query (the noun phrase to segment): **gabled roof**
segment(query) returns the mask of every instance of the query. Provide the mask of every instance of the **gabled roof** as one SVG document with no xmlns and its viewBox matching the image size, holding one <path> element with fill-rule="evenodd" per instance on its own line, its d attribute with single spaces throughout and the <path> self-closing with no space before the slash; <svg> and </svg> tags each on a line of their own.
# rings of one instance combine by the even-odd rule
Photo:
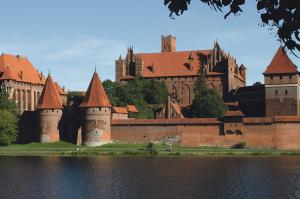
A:
<svg viewBox="0 0 300 199">
<path fill-rule="evenodd" d="M 273 59 L 270 64 L 267 68 L 264 74 L 294 74 L 299 73 L 296 66 L 290 59 L 283 48 L 284 47 L 279 47 Z"/>
<path fill-rule="evenodd" d="M 128 114 L 128 112 L 126 108 L 124 107 L 113 107 L 112 109 L 114 113 Z"/>
<path fill-rule="evenodd" d="M 199 59 L 199 55 L 206 55 L 210 54 L 213 50 L 194 50 L 192 51 L 180 51 L 174 52 L 152 53 L 140 53 L 135 55 L 143 60 L 144 64 L 143 77 L 161 77 L 182 76 L 196 76 L 198 73 L 201 64 Z M 193 63 L 193 67 L 191 69 L 189 63 Z M 155 70 L 152 69 L 154 66 Z"/>
<path fill-rule="evenodd" d="M 63 109 L 63 108 L 59 93 L 54 82 L 53 81 L 51 75 L 48 75 L 47 79 L 40 97 L 37 105 L 37 109 Z"/>
<path fill-rule="evenodd" d="M 9 66 L 7 66 L 4 71 L 2 77 L 0 79 L 3 80 L 16 80 L 18 78 L 16 74 L 13 72 Z"/>
<path fill-rule="evenodd" d="M 85 98 L 81 104 L 80 107 L 84 107 L 88 108 L 93 107 L 111 107 L 111 105 L 108 99 L 104 89 L 101 81 L 97 73 L 95 72 L 89 85 L 88 89 L 86 93 Z"/>
<path fill-rule="evenodd" d="M 129 113 L 138 113 L 139 112 L 135 105 L 126 105 L 126 108 Z"/>
<path fill-rule="evenodd" d="M 38 72 L 27 58 L 19 56 L 20 55 L 15 56 L 13 55 L 3 54 L 1 55 L 0 56 L 0 73 L 5 71 L 7 67 L 10 67 L 11 73 L 13 77 L 14 77 L 16 81 L 29 83 L 36 84 L 44 84 L 46 79 L 44 75 Z"/>
</svg>

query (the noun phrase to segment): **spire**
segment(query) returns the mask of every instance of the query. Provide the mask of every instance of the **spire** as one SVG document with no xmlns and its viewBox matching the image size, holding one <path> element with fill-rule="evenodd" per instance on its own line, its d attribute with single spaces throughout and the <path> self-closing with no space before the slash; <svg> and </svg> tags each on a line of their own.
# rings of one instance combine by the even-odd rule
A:
<svg viewBox="0 0 300 199">
<path fill-rule="evenodd" d="M 37 109 L 42 109 L 40 110 L 47 109 L 63 109 L 62 103 L 57 88 L 52 79 L 51 75 L 49 74 L 48 76 L 42 92 L 37 105 Z"/>
<path fill-rule="evenodd" d="M 282 46 L 280 46 L 272 60 L 270 64 L 267 68 L 264 74 L 294 74 L 299 73 L 296 66 L 290 59 Z"/>
<path fill-rule="evenodd" d="M 111 107 L 111 105 L 108 99 L 104 89 L 101 81 L 96 71 L 93 75 L 93 76 L 84 99 L 80 106 L 81 107 L 89 108 L 94 107 Z"/>
<path fill-rule="evenodd" d="M 16 80 L 18 79 L 15 73 L 13 73 L 13 72 L 10 67 L 11 66 L 7 66 L 4 71 L 3 76 L 2 75 L 1 80 Z"/>
</svg>

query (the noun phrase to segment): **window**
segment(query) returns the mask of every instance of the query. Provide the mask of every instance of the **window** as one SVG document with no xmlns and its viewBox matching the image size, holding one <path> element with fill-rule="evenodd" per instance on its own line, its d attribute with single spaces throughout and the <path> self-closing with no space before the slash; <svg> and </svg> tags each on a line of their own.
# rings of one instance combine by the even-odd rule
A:
<svg viewBox="0 0 300 199">
<path fill-rule="evenodd" d="M 280 74 L 280 79 L 282 79 L 282 76 Z"/>
<path fill-rule="evenodd" d="M 270 79 L 273 80 L 273 76 L 270 76 Z"/>
<path fill-rule="evenodd" d="M 288 93 L 288 91 L 286 89 L 285 92 L 286 96 Z"/>
<path fill-rule="evenodd" d="M 292 79 L 292 77 L 293 76 L 289 75 L 289 79 Z"/>
<path fill-rule="evenodd" d="M 278 90 L 275 90 L 275 94 L 277 95 L 278 94 Z"/>
</svg>

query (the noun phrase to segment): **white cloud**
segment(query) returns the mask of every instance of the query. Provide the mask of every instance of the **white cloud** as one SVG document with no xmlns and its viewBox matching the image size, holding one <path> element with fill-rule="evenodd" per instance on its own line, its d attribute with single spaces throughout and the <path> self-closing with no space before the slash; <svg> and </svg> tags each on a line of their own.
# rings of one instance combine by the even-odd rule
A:
<svg viewBox="0 0 300 199">
<path fill-rule="evenodd" d="M 37 68 L 46 71 L 50 69 L 54 77 L 57 81 L 73 90 L 77 89 L 81 90 L 85 89 L 90 79 L 94 67 L 97 66 L 99 72 L 103 79 L 114 79 L 114 65 L 115 61 L 119 56 L 121 54 L 125 54 L 127 45 L 127 42 L 122 41 L 86 36 L 81 36 L 74 38 L 50 39 L 41 41 L 33 40 L 28 40 L 20 42 L 14 39 L 8 40 L 0 40 L 0 50 L 6 53 L 19 54 L 28 57 Z"/>
</svg>

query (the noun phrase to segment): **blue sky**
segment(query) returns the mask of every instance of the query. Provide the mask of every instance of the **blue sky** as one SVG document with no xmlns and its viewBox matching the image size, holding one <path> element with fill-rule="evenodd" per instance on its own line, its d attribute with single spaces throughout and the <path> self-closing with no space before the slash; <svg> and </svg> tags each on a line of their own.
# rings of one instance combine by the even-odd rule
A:
<svg viewBox="0 0 300 199">
<path fill-rule="evenodd" d="M 114 79 L 114 61 L 121 53 L 124 57 L 128 46 L 133 44 L 135 52 L 155 52 L 160 51 L 160 35 L 172 32 L 177 38 L 177 50 L 207 49 L 213 47 L 213 42 L 217 39 L 223 49 L 236 57 L 239 64 L 244 63 L 247 67 L 247 85 L 257 81 L 263 81 L 262 73 L 270 62 L 280 44 L 278 42 L 274 32 L 269 31 L 267 27 L 259 27 L 260 19 L 255 7 L 255 0 L 244 6 L 244 13 L 236 17 L 232 16 L 224 20 L 224 13 L 216 12 L 201 3 L 197 0 L 193 0 L 189 11 L 174 20 L 169 18 L 169 12 L 163 4 L 163 0 L 111 0 L 107 1 L 101 0 L 28 0 L 24 1 L 16 0 L 2 1 L 0 16 L 1 20 L 0 43 L 0 50 L 5 53 L 26 55 L 36 67 L 46 73 L 50 69 L 54 79 L 71 90 L 86 90 L 95 67 L 95 65 L 102 79 Z M 299 59 L 290 55 L 295 64 L 299 66 Z"/>
</svg>

